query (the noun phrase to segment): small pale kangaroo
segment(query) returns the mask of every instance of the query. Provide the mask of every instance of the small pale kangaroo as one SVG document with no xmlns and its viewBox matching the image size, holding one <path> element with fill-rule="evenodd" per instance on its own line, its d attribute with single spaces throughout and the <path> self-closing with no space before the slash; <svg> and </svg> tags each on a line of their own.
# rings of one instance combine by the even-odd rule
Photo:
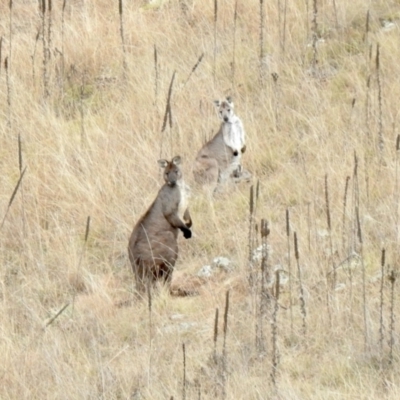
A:
<svg viewBox="0 0 400 400">
<path fill-rule="evenodd" d="M 128 249 L 130 262 L 136 279 L 136 287 L 139 292 L 144 292 L 148 284 L 154 284 L 159 281 L 170 284 L 174 267 L 178 256 L 178 230 L 182 231 L 185 238 L 189 239 L 192 235 L 191 229 L 192 223 L 191 217 L 187 207 L 188 189 L 184 182 L 180 168 L 181 156 L 175 156 L 171 162 L 163 159 L 158 161 L 159 166 L 164 168 L 164 184 L 159 191 L 156 198 L 150 207 L 136 224 L 130 237 Z"/>
<path fill-rule="evenodd" d="M 214 103 L 217 108 L 219 117 L 222 121 L 220 128 L 217 134 L 201 148 L 196 157 L 194 168 L 194 177 L 197 183 L 201 184 L 210 183 L 223 183 L 232 178 L 240 178 L 242 174 L 241 159 L 241 154 L 245 152 L 246 148 L 245 141 L 245 133 L 242 122 L 238 116 L 234 114 L 234 105 L 231 98 L 229 96 L 223 101 L 216 100 Z"/>
</svg>

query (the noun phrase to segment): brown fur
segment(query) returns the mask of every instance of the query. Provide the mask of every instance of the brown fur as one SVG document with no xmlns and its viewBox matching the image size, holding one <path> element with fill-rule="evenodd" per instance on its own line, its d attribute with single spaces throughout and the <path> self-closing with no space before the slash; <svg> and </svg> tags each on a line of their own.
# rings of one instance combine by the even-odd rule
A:
<svg viewBox="0 0 400 400">
<path fill-rule="evenodd" d="M 130 237 L 128 249 L 130 261 L 135 275 L 137 290 L 143 292 L 148 284 L 153 284 L 157 281 L 161 281 L 169 285 L 172 277 L 172 272 L 178 256 L 178 246 L 177 242 L 178 230 L 182 231 L 185 238 L 190 238 L 192 221 L 187 206 L 187 190 L 179 167 L 180 157 L 176 155 L 171 162 L 164 160 L 159 160 L 159 165 L 164 168 L 164 177 L 165 183 L 160 189 L 156 198 L 150 207 L 136 224 Z"/>
</svg>

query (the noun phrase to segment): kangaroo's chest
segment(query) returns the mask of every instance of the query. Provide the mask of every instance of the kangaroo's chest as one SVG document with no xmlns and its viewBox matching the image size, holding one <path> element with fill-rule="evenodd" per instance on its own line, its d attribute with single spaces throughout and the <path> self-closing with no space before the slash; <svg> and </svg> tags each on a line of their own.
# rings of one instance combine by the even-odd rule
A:
<svg viewBox="0 0 400 400">
<path fill-rule="evenodd" d="M 179 217 L 183 220 L 183 216 L 188 206 L 188 202 L 190 195 L 190 189 L 188 185 L 183 181 L 180 181 L 178 184 L 180 192 L 180 197 L 178 207 L 178 213 Z"/>
<path fill-rule="evenodd" d="M 240 124 L 236 123 L 225 123 L 223 127 L 223 134 L 224 140 L 227 146 L 228 146 L 235 150 L 240 150 L 243 144 L 242 132 Z"/>
</svg>

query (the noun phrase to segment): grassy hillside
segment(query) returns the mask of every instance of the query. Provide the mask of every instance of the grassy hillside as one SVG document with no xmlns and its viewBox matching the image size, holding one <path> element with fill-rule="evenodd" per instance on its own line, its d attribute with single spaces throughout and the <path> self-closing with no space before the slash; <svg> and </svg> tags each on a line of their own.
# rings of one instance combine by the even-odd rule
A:
<svg viewBox="0 0 400 400">
<path fill-rule="evenodd" d="M 148 5 L 137 1 L 122 1 L 122 14 L 117 0 L 70 0 L 47 3 L 44 12 L 34 0 L 14 0 L 0 3 L 0 221 L 0 384 L 0 399 L 268 399 L 400 399 L 399 326 L 399 223 L 400 145 L 398 124 L 400 1 L 290 1 L 264 2 L 251 1 L 171 0 Z M 194 225 L 192 240 L 179 239 L 180 253 L 173 279 L 174 288 L 198 286 L 199 296 L 183 298 L 170 296 L 163 287 L 149 299 L 137 300 L 127 253 L 128 238 L 136 221 L 154 199 L 163 180 L 156 160 L 182 155 L 185 180 L 192 188 L 190 207 Z M 253 182 L 230 186 L 214 197 L 194 183 L 191 166 L 199 148 L 220 127 L 212 101 L 231 95 L 247 132 L 247 148 L 242 164 L 253 173 Z M 219 271 L 208 279 L 197 279 L 198 270 L 222 255 L 232 261 L 229 271 Z M 170 123 L 162 130 L 168 92 L 173 74 Z M 249 249 L 265 243 L 263 256 L 249 264 Z M 261 219 L 268 221 L 269 235 L 261 239 Z M 256 199 L 250 219 L 250 186 Z M 274 284 L 275 270 L 279 270 L 280 285 Z M 254 284 L 248 284 L 252 266 Z"/>
</svg>

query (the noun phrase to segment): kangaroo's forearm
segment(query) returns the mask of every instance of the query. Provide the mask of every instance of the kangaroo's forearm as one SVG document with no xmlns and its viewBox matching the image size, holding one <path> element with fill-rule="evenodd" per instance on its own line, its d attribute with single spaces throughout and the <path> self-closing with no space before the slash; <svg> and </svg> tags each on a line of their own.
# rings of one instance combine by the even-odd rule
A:
<svg viewBox="0 0 400 400">
<path fill-rule="evenodd" d="M 192 225 L 192 221 L 189 211 L 189 209 L 186 209 L 186 210 L 183 217 L 185 223 L 188 228 L 190 228 Z"/>
<path fill-rule="evenodd" d="M 173 213 L 174 214 L 165 215 L 165 217 L 170 224 L 172 226 L 176 228 L 182 229 L 183 228 L 187 228 L 186 224 L 181 220 L 177 214 Z"/>
</svg>

